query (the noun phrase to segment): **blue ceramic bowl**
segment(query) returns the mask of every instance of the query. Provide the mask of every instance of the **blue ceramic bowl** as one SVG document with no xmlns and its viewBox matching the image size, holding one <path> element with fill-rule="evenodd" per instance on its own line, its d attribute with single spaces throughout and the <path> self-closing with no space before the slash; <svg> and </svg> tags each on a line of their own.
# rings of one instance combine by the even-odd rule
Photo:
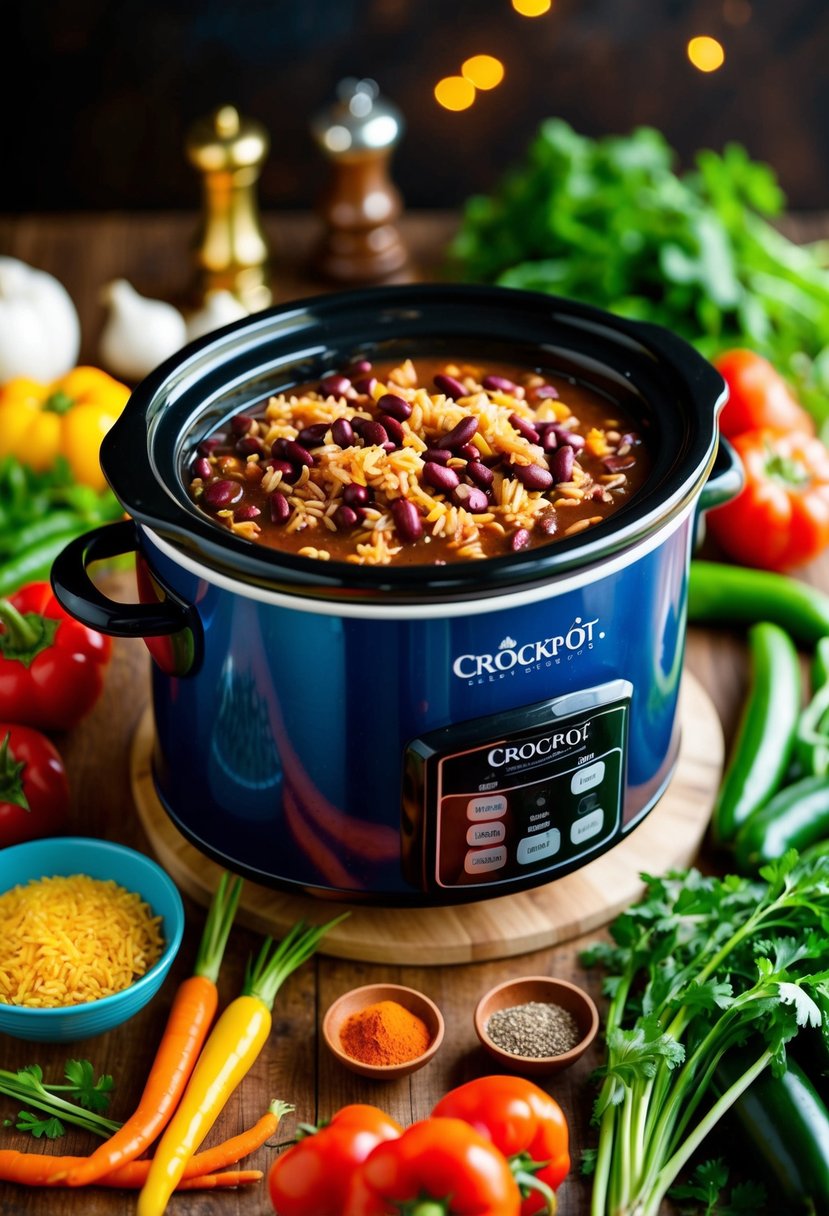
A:
<svg viewBox="0 0 829 1216">
<path fill-rule="evenodd" d="M 165 944 L 161 959 L 127 989 L 95 1001 L 63 1008 L 40 1009 L 0 1004 L 0 1032 L 28 1041 L 67 1042 L 90 1038 L 125 1022 L 147 1004 L 161 986 L 181 945 L 184 927 L 184 909 L 178 889 L 164 870 L 147 856 L 122 845 L 92 838 L 59 837 L 27 842 L 0 850 L 0 892 L 45 877 L 83 874 L 95 879 L 112 880 L 128 891 L 137 893 L 162 920 L 162 933 Z"/>
</svg>

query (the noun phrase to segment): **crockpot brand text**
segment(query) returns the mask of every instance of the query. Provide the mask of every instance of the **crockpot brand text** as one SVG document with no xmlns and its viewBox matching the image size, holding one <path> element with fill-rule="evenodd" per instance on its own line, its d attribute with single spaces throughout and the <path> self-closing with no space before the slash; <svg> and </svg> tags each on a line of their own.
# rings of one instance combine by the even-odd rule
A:
<svg viewBox="0 0 829 1216">
<path fill-rule="evenodd" d="M 508 636 L 500 644 L 496 652 L 487 654 L 468 654 L 457 656 L 451 668 L 456 677 L 466 680 L 480 679 L 483 675 L 496 676 L 522 668 L 527 669 L 561 660 L 562 653 L 569 656 L 586 646 L 591 647 L 595 637 L 604 638 L 604 632 L 595 633 L 594 628 L 598 623 L 598 618 L 586 622 L 577 617 L 565 633 L 519 645 L 515 640 Z"/>
<path fill-rule="evenodd" d="M 523 760 L 529 760 L 546 755 L 563 748 L 573 748 L 584 744 L 587 740 L 590 722 L 586 721 L 582 725 L 518 745 L 497 747 L 489 751 L 487 758 L 489 765 L 496 768 Z"/>
</svg>

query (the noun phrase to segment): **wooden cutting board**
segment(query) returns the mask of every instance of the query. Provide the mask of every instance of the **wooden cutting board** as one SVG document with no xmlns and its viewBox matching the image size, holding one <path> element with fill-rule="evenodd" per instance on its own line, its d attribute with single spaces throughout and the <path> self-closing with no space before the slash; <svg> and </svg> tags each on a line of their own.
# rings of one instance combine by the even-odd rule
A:
<svg viewBox="0 0 829 1216">
<path fill-rule="evenodd" d="M 299 918 L 320 923 L 349 908 L 350 915 L 324 937 L 319 952 L 333 957 L 405 965 L 441 965 L 504 958 L 559 944 L 604 925 L 642 894 L 641 872 L 657 873 L 693 864 L 704 835 L 722 772 L 724 742 L 714 705 L 700 684 L 686 671 L 680 701 L 682 732 L 679 760 L 670 785 L 656 807 L 621 844 L 577 871 L 534 889 L 463 905 L 400 909 L 324 901 L 245 882 L 237 920 L 254 931 L 280 938 Z M 196 849 L 175 827 L 157 798 L 150 768 L 154 729 L 151 709 L 142 718 L 133 740 L 130 777 L 138 814 L 159 861 L 186 894 L 207 907 L 223 869 Z"/>
</svg>

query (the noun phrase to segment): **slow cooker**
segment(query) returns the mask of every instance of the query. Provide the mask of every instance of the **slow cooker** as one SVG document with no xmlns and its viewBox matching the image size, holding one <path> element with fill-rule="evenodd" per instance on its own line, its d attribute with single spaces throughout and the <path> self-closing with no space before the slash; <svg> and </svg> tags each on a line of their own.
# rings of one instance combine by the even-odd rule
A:
<svg viewBox="0 0 829 1216">
<path fill-rule="evenodd" d="M 657 805 L 677 758 L 680 725 L 677 710 L 685 641 L 688 567 L 701 512 L 736 493 L 740 473 L 716 423 L 727 392 L 719 373 L 690 346 L 661 327 L 633 322 L 562 298 L 496 287 L 420 284 L 336 293 L 279 306 L 243 319 L 186 347 L 140 384 L 101 446 L 101 466 L 128 519 L 92 530 L 66 547 L 53 566 L 58 601 L 79 620 L 110 635 L 143 637 L 152 655 L 153 777 L 158 798 L 184 836 L 206 855 L 260 883 L 325 896 L 397 905 L 479 900 L 552 881 L 616 845 Z M 361 357 L 386 360 L 420 353 L 548 366 L 606 395 L 638 419 L 651 447 L 652 466 L 645 487 L 590 532 L 506 556 L 428 566 L 362 566 L 277 552 L 218 527 L 189 497 L 185 474 L 198 445 L 243 408 Z M 96 560 L 135 551 L 139 603 L 115 603 L 96 587 L 86 569 Z"/>
</svg>

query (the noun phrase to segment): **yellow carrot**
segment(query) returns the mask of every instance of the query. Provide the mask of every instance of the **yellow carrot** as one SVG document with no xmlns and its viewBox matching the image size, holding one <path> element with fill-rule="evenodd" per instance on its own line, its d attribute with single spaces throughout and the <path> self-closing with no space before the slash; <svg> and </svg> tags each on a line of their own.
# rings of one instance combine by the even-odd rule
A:
<svg viewBox="0 0 829 1216">
<path fill-rule="evenodd" d="M 268 1038 L 272 1023 L 272 1009 L 278 990 L 285 979 L 314 953 L 323 935 L 343 919 L 347 913 L 319 927 L 311 927 L 300 921 L 276 946 L 269 937 L 265 940 L 255 962 L 248 964 L 242 991 L 223 1011 L 206 1041 L 181 1100 L 158 1145 L 145 1182 L 138 1197 L 137 1216 L 161 1216 L 189 1161 L 212 1127 L 231 1095 L 250 1069 Z"/>
</svg>

